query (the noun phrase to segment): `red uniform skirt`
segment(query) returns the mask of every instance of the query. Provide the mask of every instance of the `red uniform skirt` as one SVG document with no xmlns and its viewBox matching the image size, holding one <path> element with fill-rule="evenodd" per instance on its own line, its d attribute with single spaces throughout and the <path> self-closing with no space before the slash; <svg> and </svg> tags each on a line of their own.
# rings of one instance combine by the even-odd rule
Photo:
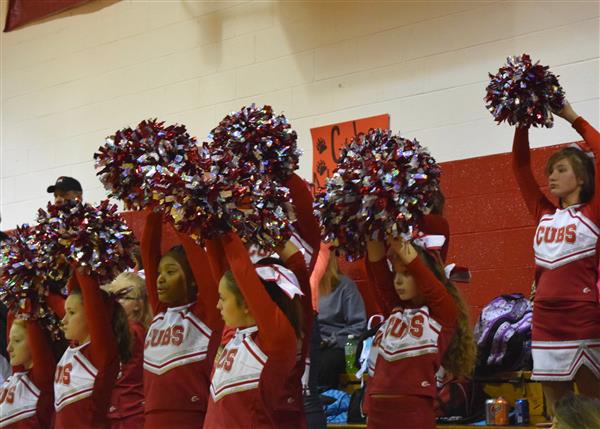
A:
<svg viewBox="0 0 600 429">
<path fill-rule="evenodd" d="M 144 429 L 162 429 L 166 428 L 181 429 L 199 429 L 203 427 L 205 414 L 204 412 L 186 411 L 178 411 L 174 410 L 172 411 L 156 412 L 146 413 L 145 416 Z"/>
<path fill-rule="evenodd" d="M 532 332 L 532 353 L 534 365 L 532 375 L 532 379 L 540 381 L 571 381 L 581 366 L 587 366 L 600 380 L 600 304 L 596 302 L 535 302 L 533 313 Z"/>
<path fill-rule="evenodd" d="M 118 419 L 110 419 L 110 429 L 144 429 L 144 415 L 145 414 L 141 413 Z"/>
<path fill-rule="evenodd" d="M 367 424 L 367 429 L 436 429 L 436 423 L 434 411 L 434 402 L 432 398 L 418 396 L 384 397 L 370 396 L 369 401 Z"/>
</svg>

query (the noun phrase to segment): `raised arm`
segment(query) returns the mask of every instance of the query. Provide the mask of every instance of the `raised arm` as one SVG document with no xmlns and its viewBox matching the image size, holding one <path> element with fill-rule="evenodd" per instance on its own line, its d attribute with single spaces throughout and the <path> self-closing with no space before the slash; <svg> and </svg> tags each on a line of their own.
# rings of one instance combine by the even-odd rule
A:
<svg viewBox="0 0 600 429">
<path fill-rule="evenodd" d="M 117 341 L 112 329 L 110 304 L 104 301 L 100 287 L 96 280 L 79 270 L 75 270 L 75 274 L 81 290 L 86 320 L 90 337 L 90 359 L 93 365 L 100 371 L 119 361 Z"/>
<path fill-rule="evenodd" d="M 528 134 L 528 128 L 516 127 L 513 143 L 512 156 L 513 171 L 517 182 L 524 200 L 530 213 L 537 222 L 539 218 L 541 207 L 553 207 L 552 203 L 545 197 L 535 179 L 531 168 L 530 153 Z"/>
<path fill-rule="evenodd" d="M 65 299 L 62 295 L 54 293 L 49 293 L 46 297 L 46 302 L 51 310 L 54 312 L 59 320 L 63 318 L 65 314 Z"/>
<path fill-rule="evenodd" d="M 371 285 L 375 290 L 379 306 L 386 317 L 390 315 L 393 309 L 401 304 L 401 300 L 396 293 L 394 287 L 394 276 L 389 267 L 386 255 L 386 251 L 384 243 L 379 241 L 369 240 L 367 243 L 367 260 L 366 262 L 367 272 Z"/>
<path fill-rule="evenodd" d="M 198 315 L 211 329 L 220 329 L 223 324 L 217 305 L 218 299 L 218 280 L 214 278 L 210 267 L 208 253 L 201 247 L 187 234 L 179 233 L 178 235 L 181 241 L 191 268 L 197 288 L 197 292 L 196 303 L 194 307 L 194 313 Z"/>
<path fill-rule="evenodd" d="M 408 271 L 412 276 L 430 311 L 430 315 L 443 326 L 452 328 L 456 325 L 458 314 L 458 308 L 452 297 L 445 287 L 432 272 L 418 255 L 412 244 L 402 240 L 391 240 L 391 246 L 397 256 L 406 266 Z"/>
<path fill-rule="evenodd" d="M 30 373 L 31 378 L 35 385 L 43 389 L 45 384 L 48 388 L 52 388 L 54 371 L 57 364 L 52 345 L 52 340 L 49 333 L 43 329 L 38 320 L 29 319 L 27 323 L 28 338 L 31 351 L 33 364 Z M 59 320 L 63 318 L 65 313 L 64 305 L 65 299 L 62 295 L 54 293 L 49 293 L 45 298 L 47 306 L 54 312 Z"/>
<path fill-rule="evenodd" d="M 142 238 L 140 248 L 145 275 L 145 279 L 149 303 L 155 315 L 164 310 L 164 305 L 161 304 L 158 298 L 157 286 L 158 272 L 158 267 L 160 262 L 161 254 L 162 224 L 162 216 L 160 213 L 148 212 Z"/>
<path fill-rule="evenodd" d="M 283 249 L 278 252 L 280 257 L 288 268 L 295 274 L 299 282 L 300 288 L 304 295 L 301 297 L 301 301 L 303 310 L 304 328 L 304 332 L 307 337 L 312 331 L 312 327 L 314 315 L 312 301 L 312 292 L 310 284 L 310 280 L 304 257 L 300 251 L 291 242 L 287 242 Z"/>
<path fill-rule="evenodd" d="M 248 251 L 242 242 L 234 233 L 224 234 L 220 239 L 230 267 L 237 284 L 243 295 L 247 305 L 256 321 L 263 347 L 268 354 L 287 355 L 295 356 L 296 350 L 296 337 L 292 326 L 284 314 L 270 297 L 264 286 L 256 273 L 255 268 L 250 259 Z"/>
<path fill-rule="evenodd" d="M 52 389 L 56 364 L 56 359 L 53 351 L 52 344 L 49 333 L 40 326 L 39 321 L 31 319 L 27 321 L 27 336 L 32 358 L 32 366 L 29 375 L 33 383 L 41 390 L 48 390 Z"/>
<path fill-rule="evenodd" d="M 290 190 L 290 194 L 297 220 L 294 225 L 297 229 L 302 239 L 308 243 L 312 248 L 312 254 L 309 266 L 309 276 L 315 265 L 320 246 L 320 228 L 313 211 L 313 197 L 309 188 L 302 178 L 293 173 L 284 183 Z"/>
<path fill-rule="evenodd" d="M 585 141 L 590 147 L 590 149 L 594 152 L 596 160 L 595 161 L 595 166 L 600 165 L 600 161 L 597 156 L 600 155 L 600 133 L 582 117 L 578 116 L 572 123 L 573 128 L 582 136 Z"/>
<path fill-rule="evenodd" d="M 572 122 L 573 128 L 581 135 L 585 142 L 594 153 L 594 166 L 595 170 L 594 185 L 594 193 L 590 203 L 595 212 L 596 221 L 600 220 L 600 133 L 587 122 L 586 120 L 579 116 L 577 116 Z"/>
</svg>

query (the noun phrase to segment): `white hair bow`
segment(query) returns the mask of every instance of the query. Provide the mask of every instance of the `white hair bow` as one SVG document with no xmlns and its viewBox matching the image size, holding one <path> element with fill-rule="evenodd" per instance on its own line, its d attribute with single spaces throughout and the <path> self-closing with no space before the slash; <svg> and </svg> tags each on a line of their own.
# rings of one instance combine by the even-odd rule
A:
<svg viewBox="0 0 600 429">
<path fill-rule="evenodd" d="M 292 299 L 297 295 L 302 296 L 304 295 L 299 286 L 298 279 L 292 271 L 282 266 L 276 265 L 261 265 L 256 267 L 256 272 L 260 278 L 266 281 L 273 282 L 291 299 Z"/>
</svg>

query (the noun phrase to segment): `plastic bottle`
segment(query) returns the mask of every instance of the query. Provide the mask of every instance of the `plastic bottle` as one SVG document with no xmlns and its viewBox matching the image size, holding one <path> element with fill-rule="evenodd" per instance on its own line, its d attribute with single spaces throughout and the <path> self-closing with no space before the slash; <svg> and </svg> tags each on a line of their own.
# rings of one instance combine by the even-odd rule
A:
<svg viewBox="0 0 600 429">
<path fill-rule="evenodd" d="M 353 334 L 349 334 L 344 348 L 345 354 L 346 372 L 351 375 L 355 375 L 358 370 L 355 365 L 356 358 L 357 344 L 357 340 Z"/>
</svg>

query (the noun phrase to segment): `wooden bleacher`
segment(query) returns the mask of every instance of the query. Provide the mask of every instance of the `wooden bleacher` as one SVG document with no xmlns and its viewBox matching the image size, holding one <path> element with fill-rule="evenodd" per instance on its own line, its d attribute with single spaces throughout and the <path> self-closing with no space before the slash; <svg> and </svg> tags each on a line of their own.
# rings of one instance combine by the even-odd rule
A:
<svg viewBox="0 0 600 429">
<path fill-rule="evenodd" d="M 517 371 L 494 374 L 494 376 L 478 378 L 475 380 L 484 384 L 484 392 L 491 397 L 496 397 L 503 396 L 512 406 L 516 400 L 522 398 L 527 398 L 529 402 L 530 420 L 529 426 L 500 426 L 506 428 L 534 428 L 538 424 L 548 422 L 544 415 L 545 410 L 543 396 L 540 383 L 531 380 L 531 371 Z M 360 381 L 353 379 L 344 373 L 340 378 L 340 388 L 350 393 L 360 387 Z M 485 426 L 445 424 L 438 424 L 437 429 L 467 429 L 500 427 L 498 426 Z M 333 429 L 362 429 L 366 428 L 366 424 L 330 424 L 326 427 Z"/>
</svg>

